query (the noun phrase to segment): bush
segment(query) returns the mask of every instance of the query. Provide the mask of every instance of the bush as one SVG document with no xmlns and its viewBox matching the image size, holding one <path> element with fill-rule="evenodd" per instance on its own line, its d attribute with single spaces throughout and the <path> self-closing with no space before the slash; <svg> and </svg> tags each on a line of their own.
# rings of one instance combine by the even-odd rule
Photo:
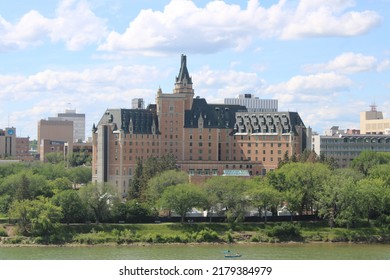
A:
<svg viewBox="0 0 390 280">
<path fill-rule="evenodd" d="M 208 228 L 205 228 L 198 232 L 196 232 L 194 238 L 196 242 L 216 242 L 220 241 L 220 239 L 218 233 Z"/>
<path fill-rule="evenodd" d="M 380 216 L 375 220 L 375 225 L 379 227 L 381 227 L 385 229 L 390 229 L 390 215 L 386 215 L 384 214 Z"/>
<path fill-rule="evenodd" d="M 94 245 L 99 244 L 116 242 L 117 241 L 115 237 L 111 234 L 103 231 L 98 231 L 100 232 L 94 232 L 83 234 L 79 234 L 74 237 L 72 241 L 82 244 Z"/>
<path fill-rule="evenodd" d="M 7 237 L 8 235 L 4 228 L 2 227 L 0 227 L 0 237 Z"/>
<path fill-rule="evenodd" d="M 281 223 L 283 224 L 275 225 L 274 227 L 266 229 L 266 234 L 270 237 L 277 238 L 282 241 L 291 240 L 301 240 L 302 238 L 300 231 L 300 227 L 298 224 L 288 223 Z"/>
</svg>

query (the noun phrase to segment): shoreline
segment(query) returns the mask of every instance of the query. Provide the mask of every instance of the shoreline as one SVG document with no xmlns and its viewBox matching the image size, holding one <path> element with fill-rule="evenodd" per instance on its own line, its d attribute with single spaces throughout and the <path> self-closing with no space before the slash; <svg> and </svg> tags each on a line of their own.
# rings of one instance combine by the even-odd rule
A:
<svg viewBox="0 0 390 280">
<path fill-rule="evenodd" d="M 0 248 L 15 247 L 13 248 L 22 247 L 34 247 L 51 248 L 64 247 L 68 248 L 79 247 L 83 247 L 87 248 L 92 247 L 140 247 L 163 246 L 194 246 L 213 245 L 217 246 L 224 245 L 228 246 L 241 245 L 247 245 L 249 246 L 254 245 L 258 246 L 265 245 L 288 245 L 301 244 L 299 245 L 308 244 L 328 244 L 351 245 L 355 244 L 360 245 L 364 244 L 369 245 L 390 245 L 390 242 L 364 242 L 342 241 L 306 241 L 300 242 L 294 241 L 272 242 L 240 242 L 234 242 L 230 243 L 226 242 L 202 242 L 180 243 L 151 243 L 139 242 L 123 244 L 112 243 L 90 244 L 75 243 L 55 244 L 36 244 L 32 243 L 20 244 L 8 244 L 0 243 Z"/>
</svg>

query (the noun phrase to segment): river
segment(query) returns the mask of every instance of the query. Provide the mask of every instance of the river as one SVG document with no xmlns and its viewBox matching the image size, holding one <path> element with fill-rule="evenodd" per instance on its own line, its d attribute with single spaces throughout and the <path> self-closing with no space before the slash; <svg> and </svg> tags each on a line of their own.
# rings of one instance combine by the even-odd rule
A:
<svg viewBox="0 0 390 280">
<path fill-rule="evenodd" d="M 390 260 L 390 244 L 356 244 L 334 243 L 311 243 L 307 244 L 291 243 L 286 244 L 253 244 L 213 245 L 207 244 L 167 245 L 127 246 L 102 246 L 78 247 L 0 247 L 0 260 L 213 260 L 224 259 L 224 251 L 228 250 L 242 254 L 241 259 L 254 260 Z"/>
</svg>

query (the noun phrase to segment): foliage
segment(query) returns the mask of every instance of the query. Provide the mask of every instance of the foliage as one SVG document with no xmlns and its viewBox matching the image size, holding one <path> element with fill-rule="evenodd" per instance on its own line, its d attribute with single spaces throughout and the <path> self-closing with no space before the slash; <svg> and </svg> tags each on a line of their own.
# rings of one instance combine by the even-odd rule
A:
<svg viewBox="0 0 390 280">
<path fill-rule="evenodd" d="M 139 199 L 142 201 L 146 201 L 146 194 L 148 182 L 150 179 L 160 174 L 165 171 L 170 170 L 177 170 L 175 157 L 171 154 L 161 156 L 159 157 L 148 157 L 144 162 L 141 158 L 137 159 L 137 163 L 132 182 L 131 187 L 131 193 L 130 198 L 134 198 Z"/>
<path fill-rule="evenodd" d="M 108 219 L 110 217 L 111 211 L 116 203 L 119 203 L 119 197 L 117 193 L 115 188 L 107 184 L 89 184 L 82 187 L 79 191 L 79 195 L 87 210 L 91 211 L 93 217 L 97 224 Z"/>
<path fill-rule="evenodd" d="M 248 198 L 245 192 L 249 189 L 249 184 L 247 180 L 235 177 L 214 177 L 204 183 L 204 188 L 207 195 L 207 205 L 209 210 L 217 212 L 225 211 L 228 222 L 237 222 L 242 221 L 248 204 Z"/>
<path fill-rule="evenodd" d="M 289 223 L 283 223 L 270 228 L 266 228 L 266 233 L 268 236 L 277 238 L 281 241 L 294 240 L 302 240 L 301 231 L 299 224 Z"/>
<path fill-rule="evenodd" d="M 205 206 L 206 197 L 205 193 L 198 187 L 194 185 L 190 184 L 179 184 L 177 185 L 168 187 L 163 193 L 160 202 L 162 207 L 171 211 L 175 211 L 181 218 L 181 222 L 184 222 L 185 217 L 187 212 L 191 211 L 192 208 L 197 207 L 203 208 L 204 204 Z"/>
<path fill-rule="evenodd" d="M 64 161 L 64 154 L 60 152 L 53 152 L 45 154 L 45 160 L 50 163 L 52 164 L 56 164 L 60 163 Z"/>
<path fill-rule="evenodd" d="M 55 205 L 61 207 L 63 216 L 63 221 L 69 224 L 69 223 L 82 222 L 85 218 L 86 211 L 85 206 L 77 192 L 77 191 L 70 189 L 61 192 L 55 195 L 52 200 Z"/>
<path fill-rule="evenodd" d="M 85 151 L 81 151 L 79 152 L 75 152 L 68 155 L 67 159 L 67 163 L 72 167 L 84 166 L 86 165 L 90 166 L 91 164 L 92 159 L 90 154 L 89 154 Z"/>
<path fill-rule="evenodd" d="M 261 217 L 261 211 L 263 210 L 265 214 L 265 222 L 267 222 L 267 211 L 271 210 L 272 207 L 276 208 L 280 203 L 282 199 L 281 193 L 271 186 L 266 178 L 261 180 L 252 180 L 252 183 L 247 193 L 250 198 L 250 204 L 258 209 L 259 216 Z"/>
<path fill-rule="evenodd" d="M 118 203 L 114 206 L 113 211 L 113 217 L 115 221 L 120 221 L 128 223 L 150 222 L 155 220 L 157 216 L 156 212 L 152 210 L 148 204 L 139 202 L 136 200 L 132 200 L 121 203 Z"/>
<path fill-rule="evenodd" d="M 48 198 L 40 197 L 35 200 L 15 200 L 12 204 L 10 208 L 9 213 L 10 218 L 18 221 L 20 232 L 24 235 L 41 236 L 47 238 L 50 236 L 48 235 L 55 233 L 59 226 L 59 222 L 62 217 L 61 208 L 52 204 Z"/>
<path fill-rule="evenodd" d="M 390 154 L 382 152 L 377 152 L 366 150 L 368 151 L 362 151 L 359 155 L 359 156 L 355 158 L 353 159 L 351 167 L 363 173 L 366 177 L 370 171 L 373 167 L 378 165 L 390 163 Z"/>
<path fill-rule="evenodd" d="M 188 183 L 188 175 L 186 172 L 175 170 L 167 170 L 158 175 L 153 177 L 148 181 L 147 188 L 145 192 L 146 200 L 152 205 L 156 205 L 157 202 L 161 197 L 164 191 L 167 187 L 179 184 L 183 184 Z"/>
</svg>

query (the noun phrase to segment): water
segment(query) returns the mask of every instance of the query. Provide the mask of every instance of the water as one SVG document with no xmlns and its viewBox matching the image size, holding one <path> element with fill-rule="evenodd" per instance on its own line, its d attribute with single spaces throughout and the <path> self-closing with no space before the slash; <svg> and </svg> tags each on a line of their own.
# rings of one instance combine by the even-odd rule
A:
<svg viewBox="0 0 390 280">
<path fill-rule="evenodd" d="M 268 244 L 212 245 L 165 245 L 131 246 L 104 246 L 82 247 L 0 247 L 0 260 L 156 260 L 217 260 L 224 259 L 224 251 L 229 250 L 243 254 L 240 259 L 255 260 L 390 260 L 390 245 L 374 244 L 356 244 L 312 243 L 310 244 Z"/>
</svg>

